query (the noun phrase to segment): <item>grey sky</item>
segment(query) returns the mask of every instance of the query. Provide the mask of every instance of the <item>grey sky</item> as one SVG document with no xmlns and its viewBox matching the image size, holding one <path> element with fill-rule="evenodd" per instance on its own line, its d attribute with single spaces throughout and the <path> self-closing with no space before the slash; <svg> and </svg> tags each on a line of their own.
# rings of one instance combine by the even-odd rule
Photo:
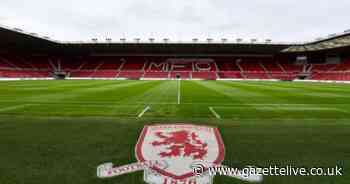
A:
<svg viewBox="0 0 350 184">
<path fill-rule="evenodd" d="M 20 28 L 27 31 L 34 32 L 60 40 L 66 41 L 87 40 L 94 37 L 102 40 L 108 37 L 117 40 L 124 36 L 130 40 L 137 37 L 145 40 L 152 36 L 158 40 L 167 37 L 174 41 L 183 40 L 190 40 L 195 37 L 202 39 L 210 38 L 219 39 L 224 37 L 233 40 L 239 37 L 247 40 L 253 38 L 265 39 L 270 38 L 276 41 L 308 41 L 320 37 L 350 29 L 350 0 L 291 0 L 287 1 L 281 0 L 93 0 L 62 0 L 58 1 L 48 0 L 0 0 L 0 24 Z"/>
</svg>

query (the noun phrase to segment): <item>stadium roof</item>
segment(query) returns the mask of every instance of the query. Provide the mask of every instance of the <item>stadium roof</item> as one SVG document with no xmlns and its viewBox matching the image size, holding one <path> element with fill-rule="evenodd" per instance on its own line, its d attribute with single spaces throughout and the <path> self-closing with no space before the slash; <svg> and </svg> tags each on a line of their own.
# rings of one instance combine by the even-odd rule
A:
<svg viewBox="0 0 350 184">
<path fill-rule="evenodd" d="M 348 47 L 350 46 L 350 30 L 346 31 L 342 32 L 344 33 L 336 34 L 332 34 L 330 35 L 326 38 L 320 38 L 315 41 L 299 45 L 292 46 L 283 50 L 282 52 L 303 52 L 318 51 L 332 49 Z"/>
<path fill-rule="evenodd" d="M 171 55 L 191 55 L 196 54 L 201 55 L 205 54 L 207 55 L 214 54 L 212 55 L 243 54 L 270 54 L 279 53 L 281 50 L 291 46 L 284 43 L 271 43 L 268 39 L 264 42 L 260 43 L 253 39 L 251 42 L 242 42 L 239 40 L 235 43 L 224 40 L 216 41 L 209 39 L 205 42 L 195 40 L 192 42 L 173 42 L 170 40 L 163 40 L 159 42 L 149 40 L 146 42 L 142 42 L 141 40 L 135 39 L 130 42 L 122 39 L 117 42 L 115 42 L 108 40 L 101 42 L 94 40 L 90 42 L 63 42 L 51 39 L 47 37 L 43 37 L 37 34 L 26 32 L 20 29 L 5 27 L 0 27 L 0 39 L 4 41 L 0 43 L 0 47 L 9 50 L 25 50 L 29 52 L 31 51 L 56 50 L 56 51 L 65 48 L 64 53 L 73 53 L 80 52 L 78 53 L 95 52 L 103 54 L 114 53 L 130 54 L 137 55 L 137 54 L 144 55 L 153 53 Z"/>
<path fill-rule="evenodd" d="M 23 31 L 19 29 L 10 29 L 6 27 L 2 26 L 2 28 L 0 25 L 0 37 L 1 41 L 0 44 L 0 48 L 8 50 L 23 50 L 27 49 L 29 50 L 33 49 L 38 50 L 47 50 L 48 48 L 52 48 L 57 46 L 58 44 L 59 43 L 48 40 L 48 38 L 39 37 L 37 34 L 33 33 L 28 33 Z"/>
<path fill-rule="evenodd" d="M 41 36 L 37 34 L 28 32 L 15 28 L 11 28 L 4 26 L 0 26 L 0 38 L 2 41 L 0 45 L 1 48 L 20 50 L 19 49 L 31 51 L 55 50 L 68 47 L 71 52 L 93 52 L 103 53 L 144 54 L 150 53 L 167 54 L 203 54 L 243 54 L 275 54 L 281 52 L 291 53 L 296 52 L 302 52 L 317 51 L 337 48 L 341 48 L 350 46 L 350 31 L 347 31 L 341 34 L 333 34 L 326 38 L 311 42 L 295 44 L 289 43 L 275 43 L 270 40 L 265 40 L 264 42 L 260 42 L 256 39 L 252 39 L 248 42 L 238 39 L 232 42 L 226 39 L 216 40 L 208 38 L 207 40 L 203 41 L 195 39 L 189 42 L 185 42 L 181 41 L 175 42 L 168 39 L 156 40 L 152 38 L 145 41 L 137 38 L 129 41 L 126 39 L 121 39 L 115 42 L 111 39 L 100 41 L 96 39 L 93 39 L 89 42 L 63 42 L 51 39 L 49 37 Z"/>
</svg>

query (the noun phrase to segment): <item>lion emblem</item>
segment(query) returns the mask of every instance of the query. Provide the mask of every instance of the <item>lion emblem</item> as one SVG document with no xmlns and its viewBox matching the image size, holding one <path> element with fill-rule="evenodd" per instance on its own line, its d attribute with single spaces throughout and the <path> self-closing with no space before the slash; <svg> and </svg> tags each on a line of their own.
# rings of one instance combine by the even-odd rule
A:
<svg viewBox="0 0 350 184">
<path fill-rule="evenodd" d="M 195 132 L 191 132 L 183 130 L 179 130 L 181 131 L 176 131 L 164 134 L 163 132 L 155 132 L 156 137 L 157 137 L 161 140 L 157 141 L 154 141 L 151 143 L 153 147 L 166 146 L 166 151 L 161 151 L 158 155 L 162 157 L 162 158 L 169 157 L 167 158 L 176 157 L 192 157 L 192 159 L 197 160 L 203 160 L 204 158 L 207 154 L 207 143 L 205 143 L 201 140 L 200 140 L 198 136 Z"/>
</svg>

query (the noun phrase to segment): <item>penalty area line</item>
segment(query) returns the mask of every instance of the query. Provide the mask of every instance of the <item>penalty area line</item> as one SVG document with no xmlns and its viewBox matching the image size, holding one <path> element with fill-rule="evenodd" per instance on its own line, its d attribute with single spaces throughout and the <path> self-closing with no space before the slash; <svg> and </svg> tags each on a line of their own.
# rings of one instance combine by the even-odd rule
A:
<svg viewBox="0 0 350 184">
<path fill-rule="evenodd" d="M 215 111 L 213 107 L 209 107 L 209 109 L 214 116 L 218 119 L 221 119 L 221 116 Z"/>
<path fill-rule="evenodd" d="M 146 106 L 148 107 L 144 107 L 146 108 L 144 109 L 143 110 L 138 116 L 138 118 L 141 118 L 150 108 L 150 106 Z"/>
</svg>

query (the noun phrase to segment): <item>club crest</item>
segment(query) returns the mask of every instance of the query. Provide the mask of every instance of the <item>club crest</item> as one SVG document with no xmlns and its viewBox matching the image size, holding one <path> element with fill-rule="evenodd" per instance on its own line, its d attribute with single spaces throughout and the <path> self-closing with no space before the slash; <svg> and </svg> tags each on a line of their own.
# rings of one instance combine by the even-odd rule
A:
<svg viewBox="0 0 350 184">
<path fill-rule="evenodd" d="M 100 178 L 108 178 L 138 171 L 144 171 L 144 181 L 149 184 L 213 184 L 213 177 L 207 171 L 209 166 L 219 166 L 224 161 L 225 149 L 219 130 L 215 127 L 187 124 L 161 124 L 159 125 L 148 125 L 144 127 L 138 140 L 135 148 L 135 152 L 137 163 L 116 167 L 111 163 L 106 163 L 99 166 L 97 170 L 97 176 Z M 201 174 L 195 173 L 193 168 L 197 168 L 200 163 Z"/>
<path fill-rule="evenodd" d="M 170 177 L 174 179 L 185 179 L 194 176 L 193 169 L 191 166 L 199 161 L 203 161 L 216 164 L 220 164 L 224 159 L 224 145 L 218 129 L 213 127 L 193 125 L 176 124 L 174 125 L 162 125 L 146 126 L 143 130 L 136 147 L 136 156 L 139 162 L 142 162 L 154 160 L 163 160 L 168 166 L 165 170 L 156 166 L 151 168 L 164 176 Z"/>
</svg>

